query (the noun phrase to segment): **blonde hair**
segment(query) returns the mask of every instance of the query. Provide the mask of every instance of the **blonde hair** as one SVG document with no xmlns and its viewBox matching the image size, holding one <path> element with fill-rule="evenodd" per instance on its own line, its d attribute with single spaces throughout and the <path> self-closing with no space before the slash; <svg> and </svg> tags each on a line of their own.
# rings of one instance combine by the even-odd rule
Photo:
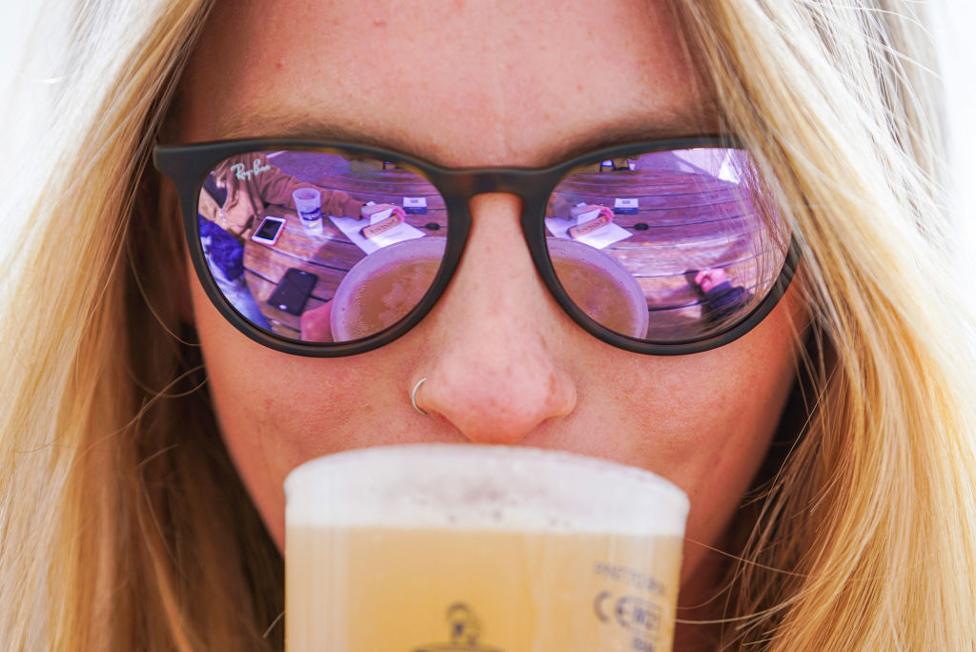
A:
<svg viewBox="0 0 976 652">
<path fill-rule="evenodd" d="M 746 496 L 735 528 L 742 548 L 727 568 L 721 647 L 775 650 L 959 650 L 976 648 L 976 456 L 973 439 L 972 323 L 949 267 L 953 230 L 940 198 L 941 135 L 926 37 L 913 3 L 878 0 L 843 3 L 743 0 L 707 3 L 672 0 L 687 43 L 727 122 L 752 149 L 781 211 L 792 221 L 803 253 L 803 297 L 813 315 L 813 345 L 802 360 L 802 418 L 769 477 Z M 171 106 L 176 82 L 211 7 L 209 0 L 171 0 L 127 10 L 122 3 L 88 1 L 72 20 L 70 61 L 55 106 L 59 121 L 50 134 L 49 173 L 38 188 L 20 249 L 7 264 L 22 270 L 10 289 L 0 330 L 4 345 L 0 397 L 0 645 L 5 649 L 267 650 L 281 647 L 282 561 L 228 459 L 207 397 L 200 354 L 178 317 L 183 245 L 171 193 L 147 167 L 150 146 Z"/>
</svg>

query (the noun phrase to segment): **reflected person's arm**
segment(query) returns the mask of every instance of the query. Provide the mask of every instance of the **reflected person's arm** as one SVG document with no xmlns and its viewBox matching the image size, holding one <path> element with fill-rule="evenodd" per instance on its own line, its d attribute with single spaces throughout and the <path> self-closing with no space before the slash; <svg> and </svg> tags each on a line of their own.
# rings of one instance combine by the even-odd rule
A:
<svg viewBox="0 0 976 652">
<path fill-rule="evenodd" d="M 571 215 L 571 203 L 564 198 L 561 194 L 553 193 L 549 199 L 546 210 L 546 216 L 553 217 L 559 217 L 568 219 Z"/>
<path fill-rule="evenodd" d="M 206 189 L 202 188 L 199 195 L 197 212 L 206 219 L 214 223 L 220 224 L 221 212 L 222 208 Z"/>
<path fill-rule="evenodd" d="M 271 169 L 258 177 L 260 195 L 265 204 L 282 206 L 294 210 L 295 206 L 292 194 L 295 190 L 304 187 L 314 187 L 320 191 L 322 196 L 322 210 L 323 216 L 333 215 L 337 216 L 360 217 L 360 208 L 363 202 L 353 199 L 346 191 L 325 188 L 313 183 L 303 181 L 282 171 L 273 165 Z"/>
<path fill-rule="evenodd" d="M 354 198 L 344 191 L 336 190 L 321 189 L 322 193 L 323 201 L 322 211 L 324 216 L 331 215 L 361 218 L 361 209 L 364 203 Z"/>
</svg>

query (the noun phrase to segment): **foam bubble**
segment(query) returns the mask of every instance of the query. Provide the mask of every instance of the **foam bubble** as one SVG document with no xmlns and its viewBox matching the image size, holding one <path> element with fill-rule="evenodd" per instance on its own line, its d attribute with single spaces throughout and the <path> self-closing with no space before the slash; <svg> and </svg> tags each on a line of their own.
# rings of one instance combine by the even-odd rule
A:
<svg viewBox="0 0 976 652">
<path fill-rule="evenodd" d="M 567 452 L 518 447 L 465 444 L 411 444 L 351 450 L 314 459 L 295 468 L 285 480 L 287 525 L 358 527 L 434 527 L 571 532 L 605 532 L 638 535 L 683 535 L 689 504 L 688 496 L 673 483 L 646 470 Z"/>
</svg>

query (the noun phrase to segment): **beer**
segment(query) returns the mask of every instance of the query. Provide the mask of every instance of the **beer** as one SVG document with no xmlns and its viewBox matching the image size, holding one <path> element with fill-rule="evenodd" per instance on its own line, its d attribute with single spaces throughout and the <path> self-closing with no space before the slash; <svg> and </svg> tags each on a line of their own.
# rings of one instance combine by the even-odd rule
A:
<svg viewBox="0 0 976 652">
<path fill-rule="evenodd" d="M 445 238 L 429 238 L 425 237 L 401 242 L 382 248 L 360 260 L 345 276 L 336 290 L 330 324 L 335 340 L 341 342 L 370 336 L 390 327 L 417 306 L 430 287 L 443 258 L 446 242 Z"/>
<path fill-rule="evenodd" d="M 351 289 L 348 300 L 343 302 L 341 310 L 333 309 L 333 326 L 337 341 L 345 341 L 365 337 L 384 330 L 395 323 L 417 306 L 431 285 L 441 261 L 439 256 L 420 256 L 413 257 L 399 256 L 388 265 L 378 266 L 369 274 L 361 276 L 361 282 Z"/>
<path fill-rule="evenodd" d="M 364 258 L 352 268 L 337 288 L 331 315 L 331 330 L 336 341 L 346 341 L 370 336 L 391 326 L 417 306 L 432 284 L 442 260 L 446 244 L 444 239 L 427 237 L 398 243 L 384 248 Z M 622 266 L 607 255 L 584 244 L 565 240 L 556 240 L 549 243 L 550 254 L 559 280 L 571 298 L 584 312 L 615 332 L 635 337 L 643 337 L 647 332 L 648 316 L 646 301 L 639 285 Z M 380 222 L 365 229 L 379 227 L 385 223 Z"/>
<path fill-rule="evenodd" d="M 620 262 L 611 256 L 582 242 L 556 238 L 547 238 L 547 247 L 558 280 L 572 300 L 583 312 L 603 326 L 615 332 L 632 337 L 645 337 L 648 328 L 649 316 L 646 298 L 640 284 Z"/>
<path fill-rule="evenodd" d="M 288 641 L 290 650 L 400 650 L 414 652 L 439 649 L 492 650 L 511 652 L 531 650 L 591 652 L 595 650 L 670 650 L 682 540 L 678 537 L 641 537 L 594 533 L 514 532 L 479 530 L 296 527 L 288 531 L 288 557 L 303 559 L 302 566 L 288 565 Z"/>
<path fill-rule="evenodd" d="M 643 337 L 647 331 L 648 315 L 646 303 L 638 285 L 635 301 L 629 286 L 638 284 L 626 275 L 621 281 L 621 274 L 613 274 L 607 265 L 598 265 L 589 260 L 567 256 L 553 259 L 554 267 L 560 283 L 566 290 L 573 302 L 588 315 L 610 330 L 634 337 Z"/>
<path fill-rule="evenodd" d="M 666 651 L 671 650 L 687 498 L 679 489 L 648 472 L 563 453 L 497 446 L 459 445 L 409 445 L 350 451 L 311 462 L 289 476 L 286 546 L 286 640 L 289 651 L 502 652 Z"/>
</svg>

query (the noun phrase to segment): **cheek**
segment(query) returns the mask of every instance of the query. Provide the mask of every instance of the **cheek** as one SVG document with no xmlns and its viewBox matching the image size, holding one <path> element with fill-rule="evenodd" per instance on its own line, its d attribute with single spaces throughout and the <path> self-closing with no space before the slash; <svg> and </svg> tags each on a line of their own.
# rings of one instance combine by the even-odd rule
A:
<svg viewBox="0 0 976 652">
<path fill-rule="evenodd" d="M 708 376 L 676 374 L 661 384 L 647 405 L 653 417 L 644 419 L 639 431 L 647 434 L 646 453 L 647 467 L 672 480 L 687 492 L 691 505 L 687 523 L 684 574 L 686 578 L 696 570 L 706 554 L 705 546 L 722 546 L 721 538 L 766 453 L 784 402 L 792 373 L 774 374 L 752 374 L 740 367 L 730 374 L 723 374 L 710 363 Z M 677 383 L 678 378 L 685 378 L 686 383 Z M 731 352 L 729 358 L 739 357 Z"/>
<path fill-rule="evenodd" d="M 793 323 L 803 332 L 802 316 L 791 293 L 755 330 L 731 344 L 701 354 L 671 358 L 654 358 L 631 365 L 630 374 L 622 374 L 619 381 L 640 389 L 629 394 L 629 403 L 641 406 L 623 427 L 637 434 L 640 450 L 632 451 L 636 459 L 644 460 L 645 467 L 675 482 L 688 493 L 691 504 L 686 531 L 684 580 L 692 574 L 706 556 L 706 546 L 723 547 L 721 539 L 767 453 L 796 374 Z"/>
<path fill-rule="evenodd" d="M 262 361 L 264 354 L 260 347 L 233 328 L 214 308 L 195 275 L 191 275 L 191 294 L 195 322 L 207 371 L 208 387 L 221 433 L 235 466 L 264 520 L 269 526 L 274 522 L 271 510 L 275 508 L 277 491 L 275 470 L 278 460 L 289 455 L 280 440 L 273 437 L 275 415 L 281 413 L 280 391 L 273 379 L 280 377 L 273 363 Z"/>
<path fill-rule="evenodd" d="M 314 455 L 326 435 L 321 424 L 346 423 L 355 411 L 355 401 L 341 399 L 354 385 L 351 377 L 363 378 L 363 372 L 331 360 L 307 360 L 274 351 L 251 340 L 234 328 L 212 305 L 195 274 L 190 275 L 194 317 L 207 370 L 208 387 L 223 439 L 238 472 L 273 537 L 280 546 L 283 541 L 283 482 L 288 470 Z"/>
</svg>

